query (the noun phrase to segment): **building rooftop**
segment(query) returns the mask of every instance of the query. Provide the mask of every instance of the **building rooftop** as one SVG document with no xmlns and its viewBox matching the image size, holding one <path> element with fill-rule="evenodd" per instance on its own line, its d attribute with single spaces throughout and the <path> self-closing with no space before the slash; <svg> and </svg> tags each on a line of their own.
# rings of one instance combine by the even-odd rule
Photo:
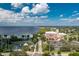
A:
<svg viewBox="0 0 79 59">
<path fill-rule="evenodd" d="M 49 32 L 45 32 L 45 37 L 49 39 L 50 41 L 50 39 L 53 40 L 58 40 L 58 41 L 62 39 L 63 39 L 63 37 L 67 34 L 63 33 L 59 33 L 57 30 L 57 32 L 51 31 L 47 31 Z"/>
</svg>

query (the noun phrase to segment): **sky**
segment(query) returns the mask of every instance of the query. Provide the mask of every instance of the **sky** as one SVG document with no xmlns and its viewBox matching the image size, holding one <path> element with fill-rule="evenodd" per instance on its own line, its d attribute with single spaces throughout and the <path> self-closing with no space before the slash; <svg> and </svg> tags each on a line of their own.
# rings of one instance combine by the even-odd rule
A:
<svg viewBox="0 0 79 59">
<path fill-rule="evenodd" d="M 79 4 L 77 3 L 0 3 L 0 26 L 79 26 Z"/>
</svg>

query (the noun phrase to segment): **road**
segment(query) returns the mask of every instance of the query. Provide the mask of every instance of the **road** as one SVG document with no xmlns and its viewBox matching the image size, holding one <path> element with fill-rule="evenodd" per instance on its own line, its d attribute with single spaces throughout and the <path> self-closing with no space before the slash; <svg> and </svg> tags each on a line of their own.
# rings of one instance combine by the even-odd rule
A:
<svg viewBox="0 0 79 59">
<path fill-rule="evenodd" d="M 41 41 L 40 38 L 35 46 L 34 51 L 32 55 L 33 56 L 41 56 L 42 54 L 42 39 Z M 38 44 L 38 51 L 36 51 L 36 47 Z"/>
</svg>

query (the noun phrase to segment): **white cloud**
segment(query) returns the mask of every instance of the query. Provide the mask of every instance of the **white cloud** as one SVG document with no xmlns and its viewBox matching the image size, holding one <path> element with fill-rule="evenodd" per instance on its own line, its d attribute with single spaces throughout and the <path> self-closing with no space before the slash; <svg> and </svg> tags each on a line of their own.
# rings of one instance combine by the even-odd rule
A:
<svg viewBox="0 0 79 59">
<path fill-rule="evenodd" d="M 73 11 L 73 13 L 77 13 L 79 11 L 74 10 L 76 11 Z"/>
<path fill-rule="evenodd" d="M 75 13 L 77 14 L 73 14 L 72 16 L 78 16 L 79 14 L 79 13 Z"/>
<path fill-rule="evenodd" d="M 79 17 L 75 18 L 62 18 L 61 20 L 63 21 L 72 23 L 73 22 L 79 22 Z"/>
<path fill-rule="evenodd" d="M 73 14 L 68 17 L 70 18 L 78 17 L 79 16 L 79 12 L 76 10 L 71 13 Z"/>
<path fill-rule="evenodd" d="M 63 17 L 65 15 L 62 14 L 58 17 Z"/>
<path fill-rule="evenodd" d="M 12 12 L 13 11 L 5 10 L 0 8 L 0 22 L 15 22 L 21 20 L 21 14 Z"/>
<path fill-rule="evenodd" d="M 39 14 L 44 14 L 49 12 L 49 9 L 48 4 L 44 3 L 39 3 L 41 4 L 32 4 L 33 8 L 32 6 L 32 9 L 29 9 L 29 6 L 26 6 L 22 8 L 22 13 L 26 13 Z"/>
<path fill-rule="evenodd" d="M 16 13 L 10 10 L 7 10 L 0 8 L 0 23 L 3 22 L 1 23 L 15 24 L 19 24 L 17 23 L 22 24 L 26 24 L 27 26 L 28 23 L 32 24 L 36 24 L 34 23 L 38 24 L 39 22 L 39 24 L 47 22 L 47 20 L 48 16 L 46 14 L 45 16 L 43 15 L 37 16 L 37 14 L 45 14 L 49 12 L 49 9 L 48 4 L 44 3 L 39 3 L 41 4 L 34 4 L 31 10 L 29 7 L 30 6 L 27 6 L 23 7 L 21 12 L 20 13 Z M 16 8 L 21 7 L 19 6 L 23 4 L 12 3 L 14 4 L 11 4 L 12 6 Z M 32 16 L 29 15 L 32 14 Z"/>
<path fill-rule="evenodd" d="M 22 13 L 29 14 L 30 12 L 30 10 L 28 6 L 26 6 L 22 8 Z"/>
<path fill-rule="evenodd" d="M 32 9 L 29 8 L 29 6 L 26 6 L 22 8 L 22 13 L 26 13 L 39 14 L 44 14 L 49 12 L 49 10 L 50 12 L 49 7 L 47 3 L 40 3 L 36 4 L 32 4 Z M 22 3 L 11 3 L 12 6 L 16 8 L 18 8 L 22 6 Z"/>
<path fill-rule="evenodd" d="M 39 3 L 41 4 L 36 4 L 31 10 L 32 13 L 35 14 L 44 13 L 48 13 L 49 11 L 48 7 L 49 9 L 48 4 L 44 3 Z"/>
<path fill-rule="evenodd" d="M 21 3 L 11 3 L 12 6 L 16 8 L 18 8 L 23 4 Z"/>
<path fill-rule="evenodd" d="M 49 16 L 40 16 L 40 18 L 45 19 L 49 18 L 47 17 Z"/>
<path fill-rule="evenodd" d="M 79 17 L 75 18 L 77 19 L 72 19 L 71 22 L 79 22 Z"/>
<path fill-rule="evenodd" d="M 11 24 L 15 23 L 18 24 L 16 23 L 24 24 L 31 23 L 29 24 L 34 24 L 34 23 L 38 24 L 39 22 L 39 24 L 44 23 L 47 21 L 48 16 L 32 16 L 26 15 L 26 17 L 24 17 L 22 13 L 15 13 L 11 11 L 2 9 L 0 9 L 0 22 L 13 23 Z M 45 20 L 44 21 L 44 19 L 45 19 Z"/>
<path fill-rule="evenodd" d="M 35 7 L 35 3 L 33 3 L 32 6 Z"/>
</svg>

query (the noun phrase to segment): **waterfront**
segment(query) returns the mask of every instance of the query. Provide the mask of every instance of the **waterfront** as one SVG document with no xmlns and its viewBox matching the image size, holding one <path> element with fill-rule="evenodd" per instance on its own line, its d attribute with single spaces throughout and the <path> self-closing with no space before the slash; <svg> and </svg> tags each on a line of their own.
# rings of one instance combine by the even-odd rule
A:
<svg viewBox="0 0 79 59">
<path fill-rule="evenodd" d="M 3 35 L 20 35 L 28 33 L 28 34 L 31 33 L 31 34 L 36 33 L 39 29 L 39 27 L 29 26 L 1 26 L 0 29 L 0 34 Z"/>
<path fill-rule="evenodd" d="M 9 57 L 10 55 L 13 56 L 42 56 L 40 55 L 46 56 L 59 55 L 63 55 L 61 56 L 66 55 L 67 57 L 70 53 L 76 51 L 74 52 L 79 52 L 79 27 L 77 26 L 42 26 L 38 27 L 0 27 L 0 54 L 5 56 L 8 52 Z M 33 36 L 30 36 L 31 35 Z M 65 36 L 62 36 L 63 35 Z"/>
</svg>

